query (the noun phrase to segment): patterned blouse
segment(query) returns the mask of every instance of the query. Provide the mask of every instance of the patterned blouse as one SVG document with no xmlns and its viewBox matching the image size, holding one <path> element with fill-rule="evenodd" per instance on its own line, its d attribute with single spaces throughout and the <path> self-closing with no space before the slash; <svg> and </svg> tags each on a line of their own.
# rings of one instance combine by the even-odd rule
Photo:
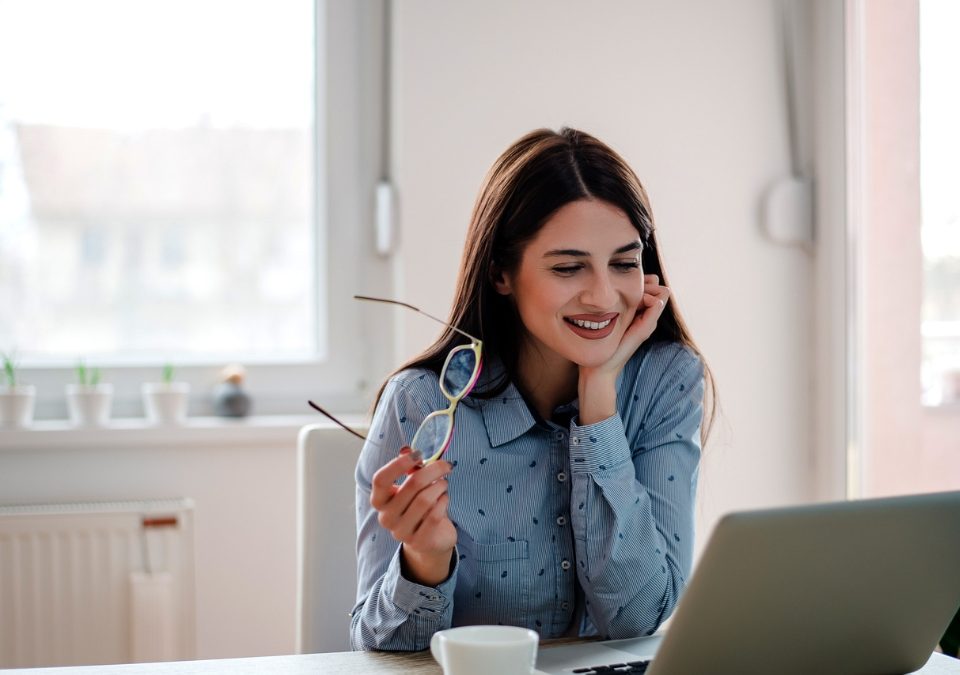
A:
<svg viewBox="0 0 960 675">
<path fill-rule="evenodd" d="M 573 634 L 619 638 L 650 634 L 672 613 L 691 569 L 704 385 L 702 362 L 692 351 L 676 343 L 643 345 L 625 366 L 617 381 L 617 415 L 583 427 L 577 422 L 577 400 L 558 408 L 550 421 L 539 419 L 512 383 L 495 399 L 464 398 L 456 412 L 454 436 L 444 458 L 455 466 L 449 477 L 449 515 L 459 533 L 450 577 L 435 587 L 422 586 L 402 577 L 398 542 L 381 526 L 369 501 L 373 474 L 408 443 L 426 414 L 448 406 L 433 371 L 408 369 L 390 379 L 378 406 L 357 467 L 358 580 L 357 603 L 352 613 L 351 642 L 354 649 L 423 650 L 435 631 L 459 625 L 502 624 L 528 627 L 545 639 Z M 501 364 L 486 362 L 477 390 L 503 372 Z"/>
</svg>

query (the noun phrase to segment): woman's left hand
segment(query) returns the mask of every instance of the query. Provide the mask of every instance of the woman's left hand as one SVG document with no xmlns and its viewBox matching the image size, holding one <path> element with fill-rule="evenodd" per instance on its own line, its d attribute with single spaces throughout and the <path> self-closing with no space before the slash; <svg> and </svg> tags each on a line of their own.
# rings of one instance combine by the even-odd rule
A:
<svg viewBox="0 0 960 675">
<path fill-rule="evenodd" d="M 644 276 L 644 291 L 641 302 L 630 324 L 622 337 L 618 347 L 609 360 L 600 366 L 591 367 L 581 366 L 579 370 L 579 392 L 581 424 L 595 423 L 615 413 L 616 402 L 615 383 L 617 377 L 627 362 L 645 340 L 649 338 L 653 333 L 670 297 L 670 289 L 659 284 L 659 276 L 650 274 Z"/>
</svg>

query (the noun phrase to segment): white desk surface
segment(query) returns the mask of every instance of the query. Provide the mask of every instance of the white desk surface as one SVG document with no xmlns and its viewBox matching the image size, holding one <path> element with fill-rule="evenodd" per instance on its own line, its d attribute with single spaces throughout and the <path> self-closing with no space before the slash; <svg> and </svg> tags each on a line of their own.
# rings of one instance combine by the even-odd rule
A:
<svg viewBox="0 0 960 675">
<path fill-rule="evenodd" d="M 440 668 L 427 651 L 414 653 L 350 652 L 229 659 L 161 663 L 4 670 L 3 674 L 30 673 L 37 675 L 222 675 L 318 675 L 394 675 L 442 675 Z M 960 661 L 935 652 L 926 665 L 916 673 L 924 675 L 960 675 Z"/>
</svg>

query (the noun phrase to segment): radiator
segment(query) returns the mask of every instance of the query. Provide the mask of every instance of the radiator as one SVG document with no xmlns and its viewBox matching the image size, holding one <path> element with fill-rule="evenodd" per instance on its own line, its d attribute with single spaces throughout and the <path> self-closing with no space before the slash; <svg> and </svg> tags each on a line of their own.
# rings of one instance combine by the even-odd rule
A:
<svg viewBox="0 0 960 675">
<path fill-rule="evenodd" d="M 14 506 L 0 506 L 0 668 L 84 665 L 190 659 L 195 654 L 195 603 L 193 545 L 193 503 L 188 499 Z"/>
</svg>

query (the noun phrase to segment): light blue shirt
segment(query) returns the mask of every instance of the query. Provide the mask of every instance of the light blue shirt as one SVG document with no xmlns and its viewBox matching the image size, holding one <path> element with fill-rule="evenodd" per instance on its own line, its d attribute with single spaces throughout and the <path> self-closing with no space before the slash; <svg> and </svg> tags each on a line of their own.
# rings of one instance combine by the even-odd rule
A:
<svg viewBox="0 0 960 675">
<path fill-rule="evenodd" d="M 401 573 L 398 543 L 380 524 L 369 501 L 373 474 L 409 442 L 425 415 L 450 405 L 440 392 L 436 373 L 422 369 L 405 370 L 390 379 L 379 403 L 357 467 L 358 578 L 357 603 L 352 614 L 351 642 L 354 649 L 425 650 L 434 631 L 460 625 L 501 623 L 534 629 L 542 638 L 592 634 L 620 638 L 652 633 L 673 611 L 691 568 L 694 533 L 694 507 L 699 459 L 704 386 L 702 362 L 692 351 L 676 343 L 645 345 L 628 361 L 617 381 L 617 414 L 591 425 L 578 425 L 576 401 L 557 409 L 554 419 L 570 419 L 569 425 L 537 419 L 513 384 L 494 399 L 466 398 L 457 409 L 453 440 L 443 458 L 455 466 L 449 477 L 449 516 L 459 532 L 450 578 L 433 588 L 406 580 Z M 485 365 L 478 388 L 503 371 L 496 361 Z"/>
</svg>

